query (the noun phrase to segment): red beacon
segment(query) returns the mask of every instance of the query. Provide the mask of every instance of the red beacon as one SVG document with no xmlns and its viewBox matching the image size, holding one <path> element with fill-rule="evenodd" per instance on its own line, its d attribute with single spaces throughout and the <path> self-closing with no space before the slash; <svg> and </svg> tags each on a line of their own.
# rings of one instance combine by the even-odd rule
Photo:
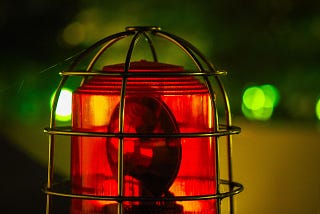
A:
<svg viewBox="0 0 320 214">
<path fill-rule="evenodd" d="M 54 202 L 58 196 L 70 202 L 68 212 L 72 214 L 201 214 L 220 214 L 222 199 L 229 198 L 229 212 L 234 213 L 233 196 L 243 190 L 242 185 L 232 180 L 231 148 L 232 144 L 231 135 L 239 133 L 241 128 L 232 125 L 227 95 L 219 78 L 224 72 L 215 71 L 213 67 L 197 49 L 181 38 L 165 32 L 157 27 L 129 27 L 123 32 L 104 38 L 80 54 L 67 71 L 61 73 L 62 79 L 56 93 L 51 114 L 50 127 L 45 129 L 49 136 L 48 182 L 45 191 L 47 198 L 46 213 L 53 213 L 58 210 Z M 53 160 L 55 135 L 71 136 L 70 182 L 55 182 Z M 79 75 L 82 79 L 79 86 L 73 91 L 71 127 L 58 127 L 55 118 L 55 111 L 59 94 L 69 78 Z M 189 71 L 182 66 L 159 62 L 153 40 L 156 36 L 177 45 L 191 60 L 197 69 Z M 109 60 L 105 55 L 118 42 L 131 37 L 124 62 L 105 65 Z M 152 60 L 132 60 L 135 47 L 142 38 L 146 41 L 152 53 Z M 227 151 L 227 179 L 220 178 L 219 141 L 221 137 L 226 137 Z M 220 93 L 225 109 L 225 124 L 219 125 L 216 93 Z M 84 69 L 78 69 L 85 61 L 89 61 Z M 223 192 L 221 186 L 226 186 L 227 190 Z M 218 89 L 213 88 L 215 80 Z M 96 69 L 100 62 L 101 68 Z"/>
</svg>

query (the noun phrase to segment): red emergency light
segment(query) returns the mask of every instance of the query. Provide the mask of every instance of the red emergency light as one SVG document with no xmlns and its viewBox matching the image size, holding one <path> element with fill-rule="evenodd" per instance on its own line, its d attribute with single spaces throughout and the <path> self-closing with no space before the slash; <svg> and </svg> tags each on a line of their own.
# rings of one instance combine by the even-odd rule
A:
<svg viewBox="0 0 320 214">
<path fill-rule="evenodd" d="M 62 79 L 56 91 L 51 114 L 50 127 L 45 129 L 49 136 L 48 182 L 45 191 L 47 195 L 46 213 L 54 212 L 54 197 L 70 199 L 70 214 L 131 214 L 135 213 L 144 214 L 217 214 L 221 212 L 220 203 L 222 199 L 229 198 L 229 212 L 233 213 L 233 195 L 242 191 L 242 185 L 232 180 L 231 148 L 232 144 L 231 135 L 239 133 L 241 128 L 232 125 L 227 94 L 218 76 L 225 73 L 217 71 L 194 46 L 177 36 L 167 33 L 156 27 L 129 27 L 123 32 L 109 36 L 93 45 L 78 56 L 67 71 L 61 73 Z M 61 90 L 70 76 L 82 76 L 81 85 L 74 90 L 72 104 L 72 127 L 60 127 L 56 125 L 55 110 Z M 71 136 L 70 182 L 66 184 L 62 182 L 55 184 L 53 159 L 56 135 Z M 182 66 L 159 62 L 151 37 L 159 37 L 175 44 L 182 49 L 195 65 L 197 70 L 188 71 Z M 117 42 L 126 38 L 132 38 L 123 63 L 105 65 L 96 70 L 95 66 L 104 53 Z M 228 168 L 228 180 L 220 179 L 219 142 L 220 137 L 226 137 Z M 144 60 L 132 61 L 133 50 L 140 39 L 145 39 L 150 47 L 153 60 Z M 218 109 L 216 93 L 220 93 L 226 113 L 224 125 L 220 125 L 218 118 Z M 85 69 L 78 69 L 86 57 L 91 57 Z M 223 192 L 220 187 L 226 185 L 229 189 Z M 217 83 L 217 90 L 213 86 L 213 80 Z"/>
</svg>

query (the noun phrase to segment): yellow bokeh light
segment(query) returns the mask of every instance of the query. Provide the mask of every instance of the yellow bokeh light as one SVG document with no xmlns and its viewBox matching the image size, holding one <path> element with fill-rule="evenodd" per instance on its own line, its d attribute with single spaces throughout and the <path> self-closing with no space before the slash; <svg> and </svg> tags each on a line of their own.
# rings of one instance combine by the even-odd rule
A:
<svg viewBox="0 0 320 214">
<path fill-rule="evenodd" d="M 78 45 L 82 43 L 84 41 L 85 37 L 85 30 L 82 24 L 78 22 L 73 22 L 64 28 L 62 35 L 63 40 L 66 44 L 71 45 Z"/>
</svg>

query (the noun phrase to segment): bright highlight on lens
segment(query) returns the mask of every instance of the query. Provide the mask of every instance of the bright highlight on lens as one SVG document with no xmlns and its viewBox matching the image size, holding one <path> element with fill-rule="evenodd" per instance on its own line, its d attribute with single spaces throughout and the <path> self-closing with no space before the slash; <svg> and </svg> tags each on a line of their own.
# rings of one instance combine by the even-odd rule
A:
<svg viewBox="0 0 320 214">
<path fill-rule="evenodd" d="M 64 88 L 63 88 L 60 93 L 58 100 L 55 114 L 56 116 L 56 120 L 61 121 L 69 121 L 71 120 L 72 106 L 72 92 L 70 89 Z M 52 94 L 50 102 L 52 108 L 54 94 Z"/>
<path fill-rule="evenodd" d="M 254 86 L 248 87 L 244 92 L 242 98 L 242 111 L 245 117 L 249 119 L 256 120 L 262 120 L 262 121 L 270 119 L 273 113 L 274 108 L 276 107 L 279 101 L 279 93 L 275 86 L 268 84 L 264 84 L 266 85 Z"/>
<path fill-rule="evenodd" d="M 320 97 L 317 101 L 315 111 L 316 115 L 318 120 L 320 120 Z"/>
</svg>

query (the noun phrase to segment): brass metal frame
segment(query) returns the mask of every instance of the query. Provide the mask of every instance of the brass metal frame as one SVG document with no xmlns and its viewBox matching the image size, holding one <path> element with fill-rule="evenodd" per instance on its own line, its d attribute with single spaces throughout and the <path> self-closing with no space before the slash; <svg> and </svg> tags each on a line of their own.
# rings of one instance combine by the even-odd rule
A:
<svg viewBox="0 0 320 214">
<path fill-rule="evenodd" d="M 49 127 L 44 130 L 49 136 L 48 173 L 47 185 L 44 190 L 47 197 L 46 214 L 50 213 L 52 196 L 56 196 L 83 199 L 118 201 L 119 214 L 123 214 L 122 201 L 138 201 L 142 200 L 155 201 L 176 201 L 217 199 L 219 203 L 218 210 L 220 214 L 220 203 L 222 199 L 229 198 L 229 204 L 230 214 L 234 213 L 233 195 L 240 193 L 244 187 L 239 183 L 233 181 L 232 166 L 232 135 L 240 133 L 240 128 L 232 125 L 230 108 L 228 96 L 219 77 L 227 73 L 223 71 L 217 71 L 213 66 L 200 51 L 187 41 L 175 35 L 163 31 L 158 27 L 152 26 L 132 27 L 127 27 L 125 31 L 107 37 L 99 41 L 84 51 L 73 61 L 68 70 L 60 73 L 62 77 L 55 94 L 53 100 Z M 216 171 L 217 187 L 218 194 L 193 196 L 157 197 L 127 197 L 123 195 L 123 137 L 146 137 L 161 138 L 165 137 L 176 138 L 184 137 L 188 138 L 199 137 L 215 137 L 217 140 L 216 159 L 217 167 Z M 210 93 L 213 108 L 215 109 L 215 123 L 214 128 L 210 132 L 200 133 L 148 134 L 125 133 L 123 121 L 125 96 L 126 92 L 127 78 L 132 77 L 149 77 L 152 76 L 199 76 L 203 78 L 204 82 Z M 54 161 L 55 135 L 75 136 L 110 137 L 119 137 L 118 164 L 118 196 L 100 196 L 72 194 L 69 185 L 62 182 L 54 185 Z M 119 133 L 79 132 L 73 131 L 71 127 L 57 127 L 55 115 L 59 95 L 69 76 L 79 76 L 83 77 L 83 81 L 90 76 L 97 76 L 117 76 L 122 78 L 122 83 L 119 112 Z M 157 62 L 158 60 L 151 36 L 157 36 L 165 39 L 181 48 L 186 55 L 191 59 L 198 70 L 197 71 L 175 72 L 171 73 L 167 72 L 163 73 L 159 72 L 147 73 L 136 72 L 130 73 L 129 68 L 134 47 L 140 38 L 146 39 L 149 45 L 154 61 Z M 93 67 L 101 55 L 116 42 L 127 37 L 132 37 L 126 56 L 123 72 L 115 72 L 109 73 L 105 72 L 93 71 Z M 220 179 L 218 144 L 219 137 L 226 137 L 227 150 L 228 180 L 224 180 Z M 219 125 L 218 114 L 214 97 L 214 92 L 211 81 L 213 80 L 217 83 L 224 104 L 225 120 L 225 124 Z M 77 70 L 76 68 L 84 58 L 93 53 L 95 51 L 97 52 L 84 70 Z M 220 185 L 227 185 L 229 190 L 226 192 L 220 192 Z"/>
</svg>

